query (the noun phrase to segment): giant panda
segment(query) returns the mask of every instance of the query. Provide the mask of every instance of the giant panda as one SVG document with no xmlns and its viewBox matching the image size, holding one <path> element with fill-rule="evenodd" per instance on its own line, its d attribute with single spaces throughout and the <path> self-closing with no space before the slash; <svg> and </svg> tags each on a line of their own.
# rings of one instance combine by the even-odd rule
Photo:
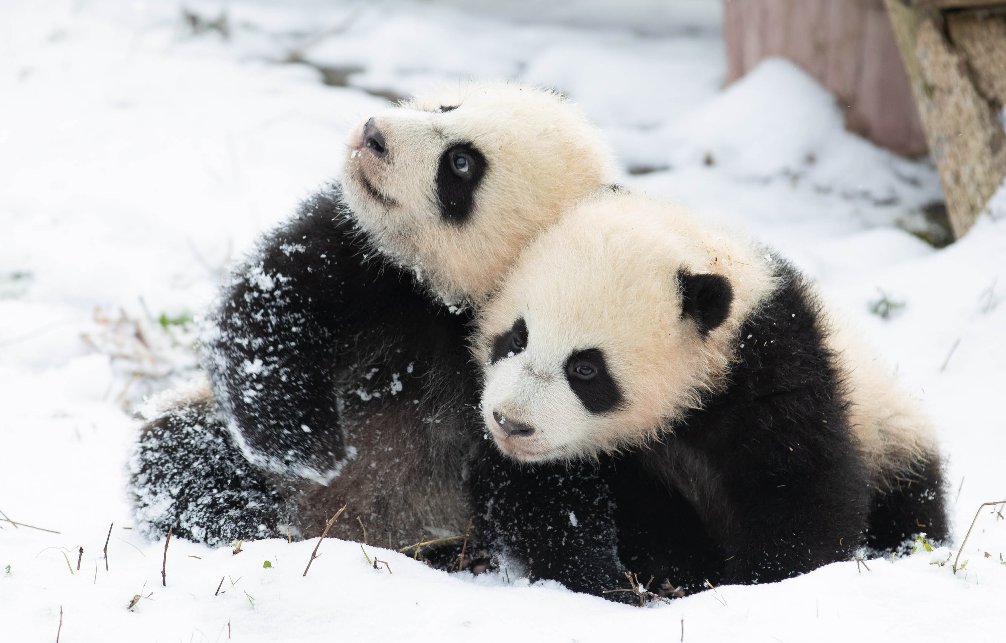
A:
<svg viewBox="0 0 1006 643">
<path fill-rule="evenodd" d="M 480 413 L 492 441 L 478 453 L 469 487 L 479 529 L 492 548 L 536 577 L 554 579 L 577 591 L 634 601 L 624 573 L 631 570 L 642 584 L 652 578 L 668 592 L 693 591 L 707 584 L 773 582 L 850 556 L 864 543 L 893 547 L 920 530 L 936 541 L 947 537 L 941 456 L 924 420 L 913 427 L 908 420 L 922 416 L 907 406 L 894 381 L 836 330 L 809 283 L 790 264 L 768 250 L 727 231 L 704 224 L 679 207 L 628 194 L 607 194 L 586 200 L 530 246 L 480 314 L 472 351 L 485 370 Z M 870 402 L 866 385 L 875 386 L 882 398 Z"/>
<path fill-rule="evenodd" d="M 290 221 L 266 236 L 247 261 L 230 275 L 204 341 L 211 387 L 182 392 L 144 426 L 132 462 L 132 490 L 138 521 L 149 535 L 163 534 L 171 525 L 178 535 L 213 544 L 239 538 L 317 535 L 328 517 L 344 504 L 348 506 L 331 535 L 398 547 L 436 535 L 463 532 L 469 515 L 462 478 L 477 421 L 478 373 L 469 356 L 467 340 L 472 309 L 487 296 L 526 242 L 551 224 L 576 201 L 614 180 L 613 158 L 598 132 L 573 104 L 555 92 L 512 83 L 463 83 L 425 94 L 366 119 L 350 133 L 342 179 L 310 198 Z"/>
</svg>

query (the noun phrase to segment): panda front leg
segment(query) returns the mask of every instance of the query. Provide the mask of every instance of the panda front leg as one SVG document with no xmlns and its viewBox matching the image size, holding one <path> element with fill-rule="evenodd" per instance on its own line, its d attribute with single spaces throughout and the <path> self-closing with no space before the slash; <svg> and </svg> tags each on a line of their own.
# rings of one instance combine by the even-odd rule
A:
<svg viewBox="0 0 1006 643">
<path fill-rule="evenodd" d="M 349 305 L 355 290 L 366 286 L 364 254 L 355 239 L 348 211 L 337 187 L 332 187 L 305 203 L 293 219 L 264 238 L 252 258 L 232 273 L 231 281 L 212 320 L 213 326 L 204 342 L 209 354 L 208 366 L 214 390 L 237 442 L 248 461 L 274 473 L 324 482 L 345 454 L 339 418 L 336 384 L 340 342 L 353 342 L 345 320 L 360 311 Z"/>
<path fill-rule="evenodd" d="M 546 579 L 558 581 L 572 591 L 590 594 L 618 602 L 638 603 L 638 596 L 630 591 L 625 568 L 619 560 L 614 502 L 610 489 L 596 466 L 580 463 L 569 463 L 532 465 L 519 463 L 503 456 L 492 444 L 483 444 L 475 459 L 469 481 L 469 490 L 474 509 L 476 531 L 494 554 L 503 554 L 526 568 L 532 579 Z"/>
<path fill-rule="evenodd" d="M 756 447 L 722 473 L 727 511 L 718 531 L 727 535 L 723 546 L 728 556 L 721 583 L 756 583 L 773 582 L 811 571 L 829 563 L 851 559 L 862 538 L 866 523 L 869 493 L 862 460 L 851 444 L 838 439 L 828 446 L 800 441 L 789 445 L 767 442 L 761 454 Z"/>
</svg>

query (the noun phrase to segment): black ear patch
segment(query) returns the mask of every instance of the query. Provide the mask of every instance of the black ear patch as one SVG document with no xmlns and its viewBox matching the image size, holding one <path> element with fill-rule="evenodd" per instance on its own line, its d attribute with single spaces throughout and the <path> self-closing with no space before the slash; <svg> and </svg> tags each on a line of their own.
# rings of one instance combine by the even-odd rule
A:
<svg viewBox="0 0 1006 643">
<path fill-rule="evenodd" d="M 568 359 L 565 367 L 567 380 L 572 390 L 589 412 L 597 414 L 613 410 L 623 399 L 620 389 L 609 371 L 603 351 L 596 348 L 573 352 Z"/>
<path fill-rule="evenodd" d="M 440 158 L 436 179 L 436 188 L 442 217 L 448 222 L 460 226 L 469 218 L 474 207 L 475 192 L 487 169 L 486 157 L 471 143 L 461 143 L 453 146 L 444 151 Z"/>
<path fill-rule="evenodd" d="M 682 300 L 682 316 L 693 319 L 700 333 L 704 336 L 722 324 L 728 316 L 733 298 L 732 286 L 725 277 L 714 274 L 692 274 L 682 268 L 676 275 L 680 284 Z"/>
<path fill-rule="evenodd" d="M 495 363 L 500 360 L 521 353 L 526 348 L 528 340 L 528 329 L 525 320 L 521 317 L 516 320 L 510 330 L 495 337 L 493 341 L 492 353 L 490 359 L 491 363 Z"/>
</svg>

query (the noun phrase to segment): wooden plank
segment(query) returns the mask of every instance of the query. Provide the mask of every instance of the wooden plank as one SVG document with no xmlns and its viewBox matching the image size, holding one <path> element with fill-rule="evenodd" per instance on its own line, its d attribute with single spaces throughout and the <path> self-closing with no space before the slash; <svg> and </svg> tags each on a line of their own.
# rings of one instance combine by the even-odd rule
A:
<svg viewBox="0 0 1006 643">
<path fill-rule="evenodd" d="M 976 12 L 958 12 L 942 14 L 909 6 L 900 0 L 886 0 L 898 42 L 925 127 L 932 157 L 936 163 L 947 200 L 948 211 L 955 236 L 960 237 L 968 230 L 1006 176 L 1006 140 L 999 114 L 1006 97 L 1006 14 L 984 14 Z"/>
<path fill-rule="evenodd" d="M 905 4 L 922 9 L 944 10 L 949 9 L 988 8 L 995 8 L 997 7 L 1006 8 L 1006 1 L 1002 0 L 901 0 Z"/>
<path fill-rule="evenodd" d="M 844 111 L 847 128 L 901 154 L 915 156 L 926 153 L 926 139 L 906 74 L 903 68 L 882 0 L 728 0 L 724 5 L 724 37 L 727 47 L 728 81 L 736 80 L 768 56 L 783 56 L 800 66 L 835 94 Z"/>
</svg>

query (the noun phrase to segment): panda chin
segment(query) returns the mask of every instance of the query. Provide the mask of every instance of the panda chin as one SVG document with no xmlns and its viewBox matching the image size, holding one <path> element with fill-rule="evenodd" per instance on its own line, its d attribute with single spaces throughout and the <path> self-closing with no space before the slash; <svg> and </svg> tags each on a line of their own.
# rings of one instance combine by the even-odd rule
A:
<svg viewBox="0 0 1006 643">
<path fill-rule="evenodd" d="M 540 463 L 563 459 L 560 450 L 539 444 L 540 440 L 530 441 L 523 439 L 515 440 L 497 436 L 494 431 L 493 435 L 494 441 L 499 451 L 509 458 L 526 463 Z"/>
</svg>

